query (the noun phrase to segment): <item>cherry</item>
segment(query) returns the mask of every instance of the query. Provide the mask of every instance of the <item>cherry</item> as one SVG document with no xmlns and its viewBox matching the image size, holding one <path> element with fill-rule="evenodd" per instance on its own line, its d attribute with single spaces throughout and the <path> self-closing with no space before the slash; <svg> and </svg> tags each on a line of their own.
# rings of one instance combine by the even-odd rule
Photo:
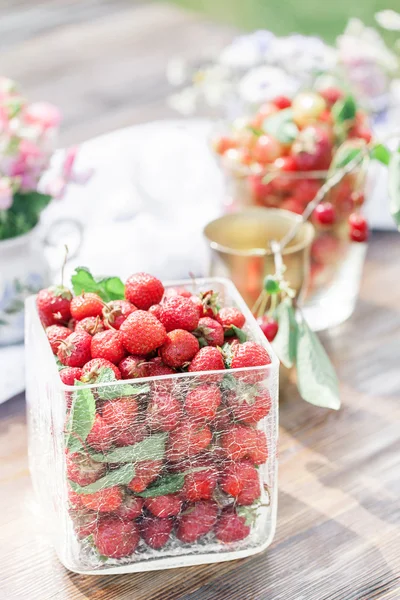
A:
<svg viewBox="0 0 400 600">
<path fill-rule="evenodd" d="M 292 177 L 284 175 L 286 173 L 290 173 L 296 171 L 297 165 L 295 158 L 292 156 L 284 156 L 277 158 L 274 162 L 272 166 L 283 173 L 283 175 L 275 177 L 271 182 L 273 189 L 277 192 L 289 192 L 295 187 L 297 180 Z"/>
<path fill-rule="evenodd" d="M 323 225 L 331 225 L 335 222 L 336 216 L 336 212 L 334 206 L 329 202 L 325 202 L 318 205 L 314 210 L 313 215 L 313 219 L 316 224 Z"/>
<path fill-rule="evenodd" d="M 357 213 L 352 213 L 349 217 L 349 233 L 351 241 L 360 242 L 365 242 L 368 238 L 368 224 L 366 219 L 361 215 Z"/>
<path fill-rule="evenodd" d="M 327 104 L 331 106 L 337 102 L 337 101 L 343 97 L 343 93 L 342 90 L 336 87 L 332 86 L 328 87 L 327 87 L 319 92 L 320 94 L 324 99 L 327 103 Z"/>
<path fill-rule="evenodd" d="M 281 144 L 277 140 L 271 136 L 267 135 L 261 135 L 258 139 L 253 149 L 253 155 L 255 160 L 263 164 L 272 162 L 282 155 L 282 151 Z"/>
<path fill-rule="evenodd" d="M 349 132 L 349 137 L 352 138 L 356 138 L 366 140 L 364 141 L 368 143 L 372 140 L 372 135 L 370 129 L 360 124 L 356 124 Z"/>
<path fill-rule="evenodd" d="M 268 341 L 272 342 L 276 336 L 278 331 L 278 323 L 271 317 L 265 315 L 257 318 L 257 322 Z"/>
<path fill-rule="evenodd" d="M 292 103 L 292 101 L 286 96 L 280 95 L 282 96 L 277 96 L 273 101 L 273 102 L 280 110 L 285 109 L 290 107 Z"/>
<path fill-rule="evenodd" d="M 360 207 L 364 204 L 365 198 L 364 193 L 360 191 L 354 191 L 351 195 L 351 199 L 355 207 Z"/>
</svg>

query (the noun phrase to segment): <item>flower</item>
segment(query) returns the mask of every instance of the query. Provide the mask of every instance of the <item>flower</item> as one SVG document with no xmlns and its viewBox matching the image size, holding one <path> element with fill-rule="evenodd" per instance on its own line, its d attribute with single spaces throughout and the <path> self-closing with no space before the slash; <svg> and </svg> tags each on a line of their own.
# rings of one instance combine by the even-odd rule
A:
<svg viewBox="0 0 400 600">
<path fill-rule="evenodd" d="M 10 208 L 12 204 L 13 198 L 13 191 L 10 182 L 7 178 L 0 178 L 0 210 L 6 210 Z"/>
<path fill-rule="evenodd" d="M 235 38 L 230 45 L 223 49 L 217 61 L 223 65 L 235 69 L 249 69 L 266 61 L 268 56 L 269 51 L 273 42 L 276 38 L 272 32 L 265 30 L 260 30 L 253 33 Z"/>
<path fill-rule="evenodd" d="M 50 128 L 54 128 L 58 127 L 61 121 L 61 114 L 57 107 L 47 102 L 37 102 L 29 105 L 25 108 L 23 116 L 24 121 L 29 124 L 37 125 L 45 130 Z"/>
<path fill-rule="evenodd" d="M 382 28 L 393 31 L 400 31 L 400 13 L 393 10 L 387 9 L 388 10 L 383 10 L 379 12 L 375 15 L 375 19 Z"/>
<path fill-rule="evenodd" d="M 261 66 L 253 69 L 243 76 L 238 85 L 239 94 L 242 100 L 250 104 L 259 104 L 266 101 L 271 100 L 278 95 L 286 95 L 291 96 L 299 89 L 300 82 L 280 68 L 269 66 Z"/>
<path fill-rule="evenodd" d="M 302 80 L 307 79 L 307 76 L 312 75 L 317 72 L 331 70 L 336 64 L 337 58 L 335 49 L 329 46 L 320 38 L 313 36 L 306 36 L 298 34 L 294 34 L 284 37 L 276 38 L 271 46 L 271 50 L 270 61 L 279 65 L 289 72 L 294 74 Z"/>
</svg>

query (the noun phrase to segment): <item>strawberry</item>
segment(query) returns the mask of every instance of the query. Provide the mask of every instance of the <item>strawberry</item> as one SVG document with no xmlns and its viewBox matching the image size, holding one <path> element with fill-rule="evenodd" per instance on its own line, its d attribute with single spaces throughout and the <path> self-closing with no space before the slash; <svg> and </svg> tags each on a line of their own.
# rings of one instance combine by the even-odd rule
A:
<svg viewBox="0 0 400 600">
<path fill-rule="evenodd" d="M 234 497 L 238 505 L 251 505 L 256 499 L 260 497 L 261 491 L 258 472 L 251 462 L 245 461 L 231 462 L 225 465 L 223 474 L 220 481 L 220 487 L 225 493 Z"/>
<path fill-rule="evenodd" d="M 99 524 L 93 535 L 95 544 L 99 553 L 104 556 L 116 559 L 126 557 L 134 553 L 140 540 L 139 529 L 134 521 L 126 521 L 122 519 L 114 517 L 106 517 Z"/>
<path fill-rule="evenodd" d="M 126 494 L 121 505 L 118 507 L 114 513 L 114 515 L 126 520 L 132 520 L 137 518 L 141 516 L 144 502 L 142 498 L 138 497 L 128 494 Z"/>
<path fill-rule="evenodd" d="M 203 309 L 203 314 L 202 316 L 214 318 L 218 314 L 219 308 L 218 301 L 219 297 L 218 293 L 216 293 L 211 290 L 204 292 L 200 293 L 200 299 Z"/>
<path fill-rule="evenodd" d="M 103 322 L 101 318 L 97 316 L 98 317 L 87 317 L 76 323 L 75 327 L 75 331 L 84 331 L 92 336 L 100 332 L 104 331 L 104 326 Z"/>
<path fill-rule="evenodd" d="M 193 359 L 199 349 L 199 343 L 195 336 L 185 330 L 177 329 L 168 333 L 165 341 L 160 350 L 160 354 L 163 361 L 166 365 L 175 368 L 180 367 Z"/>
<path fill-rule="evenodd" d="M 95 482 L 103 476 L 107 466 L 103 463 L 96 462 L 91 459 L 89 455 L 82 454 L 75 452 L 77 453 L 67 453 L 66 458 L 66 468 L 67 478 L 81 486 L 85 486 Z"/>
<path fill-rule="evenodd" d="M 51 347 L 53 354 L 57 354 L 58 349 L 59 347 L 60 341 L 65 339 L 72 333 L 70 329 L 64 326 L 60 325 L 51 325 L 46 328 L 46 335 Z"/>
<path fill-rule="evenodd" d="M 254 464 L 259 465 L 265 463 L 268 457 L 268 451 L 266 437 L 263 431 L 240 425 L 233 425 L 230 429 L 221 435 L 221 445 L 229 459 L 236 461 L 247 458 L 251 460 Z"/>
<path fill-rule="evenodd" d="M 100 296 L 94 293 L 90 292 L 86 292 L 74 297 L 71 301 L 71 314 L 73 318 L 79 321 L 87 317 L 101 317 L 104 304 Z"/>
<path fill-rule="evenodd" d="M 91 360 L 85 364 L 82 370 L 83 374 L 83 380 L 87 383 L 95 383 L 102 369 L 111 369 L 113 372 L 117 380 L 121 378 L 121 374 L 118 368 L 114 364 L 107 360 L 102 358 L 96 358 Z"/>
<path fill-rule="evenodd" d="M 154 304 L 156 305 L 152 305 L 149 309 L 148 312 L 154 316 L 159 320 L 160 320 L 160 317 L 162 308 L 160 304 Z"/>
<path fill-rule="evenodd" d="M 216 370 L 224 370 L 225 366 L 223 358 L 221 352 L 216 348 L 211 346 L 207 346 L 200 349 L 191 362 L 188 369 L 189 372 L 196 372 Z"/>
<path fill-rule="evenodd" d="M 188 299 L 181 296 L 174 296 L 169 298 L 162 304 L 159 318 L 160 322 L 165 326 L 167 332 L 177 329 L 192 331 L 196 328 L 199 322 L 199 318 L 198 311 L 193 303 Z"/>
<path fill-rule="evenodd" d="M 74 385 L 75 381 L 80 380 L 83 374 L 83 370 L 81 368 L 67 367 L 60 370 L 59 375 L 62 381 L 66 385 Z"/>
<path fill-rule="evenodd" d="M 154 516 L 160 518 L 164 518 L 173 516 L 177 516 L 180 512 L 182 505 L 182 500 L 179 495 L 175 494 L 168 494 L 170 495 L 159 496 L 145 499 L 144 505 L 147 510 Z"/>
<path fill-rule="evenodd" d="M 129 379 L 146 377 L 146 361 L 145 357 L 129 355 L 122 359 L 118 366 L 121 373 L 122 379 Z"/>
<path fill-rule="evenodd" d="M 176 537 L 181 541 L 185 543 L 193 543 L 206 534 L 212 529 L 217 519 L 218 511 L 218 507 L 215 502 L 207 501 L 201 501 L 189 506 L 181 516 L 180 516 L 176 532 Z"/>
<path fill-rule="evenodd" d="M 136 400 L 133 398 L 121 397 L 123 398 L 116 398 L 105 403 L 102 409 L 102 415 L 103 421 L 107 423 L 112 429 L 113 433 L 116 434 L 125 430 L 134 425 L 138 412 L 138 406 Z"/>
<path fill-rule="evenodd" d="M 165 290 L 164 299 L 176 296 L 180 296 L 186 298 L 190 298 L 192 297 L 192 293 L 188 290 L 182 287 L 172 287 L 174 288 L 169 288 Z"/>
<path fill-rule="evenodd" d="M 137 310 L 129 315 L 119 329 L 123 345 L 128 352 L 135 355 L 145 355 L 150 353 L 160 347 L 165 342 L 167 334 L 164 326 L 151 314 L 142 310 Z"/>
<path fill-rule="evenodd" d="M 74 529 L 78 539 L 82 540 L 83 539 L 94 533 L 97 528 L 99 522 L 97 513 L 93 511 L 86 511 L 80 510 L 75 513 L 71 514 L 72 520 L 73 518 Z"/>
<path fill-rule="evenodd" d="M 153 393 L 153 396 L 147 408 L 147 423 L 152 431 L 171 431 L 176 428 L 181 418 L 182 412 L 180 402 L 172 395 L 166 392 L 161 391 Z"/>
<path fill-rule="evenodd" d="M 54 324 L 58 324 L 67 323 L 71 317 L 70 307 L 72 296 L 71 291 L 62 286 L 53 286 L 42 290 L 37 294 L 36 303 L 39 317 L 44 327 L 47 327 Z"/>
<path fill-rule="evenodd" d="M 150 377 L 154 377 L 168 375 L 176 373 L 172 368 L 168 366 L 163 363 L 161 357 L 155 357 L 146 363 L 145 367 L 147 376 Z M 165 383 L 162 384 L 165 385 Z"/>
<path fill-rule="evenodd" d="M 119 330 L 121 325 L 129 315 L 137 309 L 133 304 L 126 300 L 115 300 L 107 303 L 103 308 L 103 314 L 105 327 L 113 329 Z"/>
<path fill-rule="evenodd" d="M 127 428 L 122 430 L 120 429 L 114 432 L 113 438 L 113 442 L 115 446 L 120 447 L 133 445 L 142 441 L 146 438 L 148 433 L 146 427 L 143 423 L 137 423 Z"/>
<path fill-rule="evenodd" d="M 174 525 L 173 520 L 169 518 L 146 517 L 141 524 L 141 535 L 147 545 L 154 549 L 161 549 L 168 541 Z"/>
<path fill-rule="evenodd" d="M 93 426 L 86 439 L 87 444 L 88 444 L 95 450 L 99 452 L 105 452 L 110 449 L 113 440 L 112 439 L 113 434 L 112 429 L 108 423 L 98 414 L 96 414 Z"/>
<path fill-rule="evenodd" d="M 198 421 L 205 421 L 213 419 L 216 415 L 216 412 L 221 402 L 221 393 L 217 385 L 202 384 L 188 393 L 185 400 L 185 410 L 188 416 Z"/>
<path fill-rule="evenodd" d="M 227 430 L 232 424 L 232 418 L 231 412 L 229 408 L 224 406 L 225 407 L 220 407 L 216 414 L 216 415 L 210 424 L 215 432 L 221 433 Z"/>
<path fill-rule="evenodd" d="M 254 392 L 251 387 L 247 393 L 245 390 L 235 393 L 236 392 L 230 393 L 227 397 L 227 403 L 231 410 L 235 420 L 248 424 L 254 424 L 256 423 L 269 414 L 272 402 L 271 397 L 268 391 L 263 389 L 263 390 Z"/>
<path fill-rule="evenodd" d="M 132 491 L 138 493 L 142 492 L 158 477 L 161 472 L 163 465 L 162 461 L 158 460 L 148 460 L 144 461 L 141 461 L 135 464 L 135 476 L 128 485 L 128 488 Z"/>
<path fill-rule="evenodd" d="M 185 421 L 178 426 L 175 430 L 171 432 L 169 436 L 168 453 L 168 458 L 172 461 L 180 461 L 185 457 L 191 457 L 197 455 L 208 447 L 211 441 L 212 437 L 211 431 L 207 426 L 203 426 L 189 421 Z"/>
<path fill-rule="evenodd" d="M 224 342 L 224 331 L 222 326 L 219 322 L 214 319 L 210 317 L 204 317 L 199 320 L 197 328 L 195 334 L 209 346 L 222 346 Z"/>
<path fill-rule="evenodd" d="M 225 543 L 237 542 L 247 537 L 250 533 L 251 527 L 247 525 L 244 517 L 238 515 L 234 508 L 228 507 L 223 510 L 215 527 L 215 534 L 218 541 Z"/>
<path fill-rule="evenodd" d="M 125 356 L 125 350 L 119 332 L 111 330 L 107 330 L 96 334 L 92 337 L 91 344 L 91 354 L 93 359 L 100 358 L 110 361 L 114 364 L 118 364 Z"/>
<path fill-rule="evenodd" d="M 233 307 L 225 307 L 221 309 L 216 317 L 217 321 L 225 328 L 229 328 L 233 325 L 240 329 L 244 326 L 245 322 L 245 317 L 237 308 Z"/>
<path fill-rule="evenodd" d="M 57 353 L 57 355 L 61 363 L 70 367 L 83 367 L 91 358 L 91 336 L 83 331 L 72 333 L 60 343 Z"/>
<path fill-rule="evenodd" d="M 125 287 L 125 295 L 126 299 L 139 309 L 142 310 L 147 311 L 152 305 L 160 303 L 164 293 L 164 287 L 160 280 L 146 273 L 138 273 L 133 275 L 132 275 L 127 279 Z"/>
<path fill-rule="evenodd" d="M 254 342 L 244 342 L 243 344 L 239 344 L 234 347 L 231 365 L 231 369 L 237 368 L 254 367 L 267 365 L 271 363 L 271 359 L 266 349 Z"/>
<path fill-rule="evenodd" d="M 203 470 L 196 471 L 195 469 L 185 475 L 184 485 L 181 491 L 182 496 L 187 500 L 191 502 L 196 502 L 200 500 L 210 500 L 216 487 L 218 478 L 218 471 L 211 461 L 207 462 L 201 463 L 195 466 L 203 466 Z"/>
<path fill-rule="evenodd" d="M 122 489 L 118 486 L 114 486 L 112 487 L 103 489 L 91 494 L 80 494 L 80 497 L 82 505 L 91 510 L 98 512 L 113 512 L 121 505 L 123 498 Z"/>
<path fill-rule="evenodd" d="M 83 505 L 81 500 L 82 494 L 75 492 L 71 489 L 69 487 L 68 492 L 68 501 L 71 508 L 75 510 L 82 509 L 83 509 Z"/>
</svg>

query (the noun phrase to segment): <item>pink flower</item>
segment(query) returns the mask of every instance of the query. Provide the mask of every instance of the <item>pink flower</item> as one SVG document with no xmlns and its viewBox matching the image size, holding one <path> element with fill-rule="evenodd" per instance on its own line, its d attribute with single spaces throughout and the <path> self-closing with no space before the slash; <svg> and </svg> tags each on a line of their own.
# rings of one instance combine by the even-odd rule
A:
<svg viewBox="0 0 400 600">
<path fill-rule="evenodd" d="M 87 183 L 93 174 L 93 169 L 89 169 L 78 171 L 76 170 L 75 165 L 79 147 L 75 146 L 66 150 L 64 160 L 61 166 L 61 172 L 51 180 L 44 185 L 44 192 L 55 198 L 60 199 L 64 196 L 68 183 L 74 183 L 82 185 Z"/>
<path fill-rule="evenodd" d="M 61 120 L 61 114 L 57 107 L 47 102 L 37 102 L 29 105 L 25 108 L 24 115 L 24 120 L 29 124 L 40 126 L 44 130 L 58 127 Z"/>
<path fill-rule="evenodd" d="M 0 179 L 0 210 L 6 210 L 10 208 L 12 204 L 13 198 L 13 193 L 10 184 L 8 180 L 4 178 Z"/>
</svg>

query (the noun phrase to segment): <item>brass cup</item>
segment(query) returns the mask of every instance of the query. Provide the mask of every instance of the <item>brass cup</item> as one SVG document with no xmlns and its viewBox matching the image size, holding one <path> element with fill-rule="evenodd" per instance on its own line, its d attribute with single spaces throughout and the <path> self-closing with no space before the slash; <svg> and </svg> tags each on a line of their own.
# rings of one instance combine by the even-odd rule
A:
<svg viewBox="0 0 400 600">
<path fill-rule="evenodd" d="M 255 207 L 220 217 L 207 224 L 203 232 L 211 249 L 209 272 L 211 276 L 225 277 L 232 280 L 248 305 L 252 307 L 261 292 L 265 276 L 275 272 L 274 260 L 270 245 L 271 240 L 280 241 L 284 236 L 298 221 L 298 215 L 282 209 L 262 208 Z M 296 291 L 297 298 L 307 289 L 310 264 L 310 248 L 314 235 L 314 227 L 308 221 L 300 226 L 294 238 L 283 250 L 283 261 L 286 267 L 285 278 Z"/>
</svg>

